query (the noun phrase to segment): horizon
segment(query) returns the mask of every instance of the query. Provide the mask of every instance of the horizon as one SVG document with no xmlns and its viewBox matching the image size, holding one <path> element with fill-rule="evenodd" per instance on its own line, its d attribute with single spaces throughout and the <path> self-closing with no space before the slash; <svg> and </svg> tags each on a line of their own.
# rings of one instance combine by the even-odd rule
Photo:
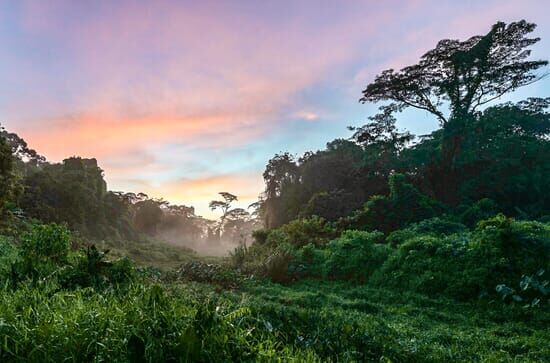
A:
<svg viewBox="0 0 550 363">
<path fill-rule="evenodd" d="M 236 194 L 244 207 L 255 200 L 264 187 L 261 173 L 274 153 L 288 151 L 294 154 L 321 149 L 330 140 L 351 136 L 346 127 L 362 125 L 378 106 L 358 104 L 362 89 L 382 70 L 392 67 L 398 69 L 413 63 L 441 38 L 462 39 L 487 32 L 498 19 L 507 22 L 523 19 L 539 24 L 533 35 L 543 38 L 533 49 L 533 59 L 546 58 L 550 45 L 550 15 L 540 11 L 543 1 L 508 1 L 459 4 L 449 1 L 409 1 L 400 4 L 400 13 L 395 12 L 396 3 L 352 2 L 341 5 L 313 2 L 289 3 L 285 8 L 245 2 L 231 5 L 213 2 L 198 4 L 168 1 L 137 5 L 124 1 L 113 5 L 54 1 L 48 6 L 40 2 L 0 3 L 0 41 L 7 45 L 0 50 L 0 122 L 9 130 L 17 133 L 42 155 L 55 162 L 74 155 L 97 159 L 111 190 L 141 192 L 179 204 L 193 205 L 198 215 L 213 219 L 218 213 L 208 210 L 208 203 L 224 191 Z M 398 116 L 398 126 L 417 135 L 428 133 L 437 128 L 437 121 L 422 112 L 410 110 Z M 550 97 L 549 77 L 497 101 L 516 100 L 531 96 Z"/>
</svg>

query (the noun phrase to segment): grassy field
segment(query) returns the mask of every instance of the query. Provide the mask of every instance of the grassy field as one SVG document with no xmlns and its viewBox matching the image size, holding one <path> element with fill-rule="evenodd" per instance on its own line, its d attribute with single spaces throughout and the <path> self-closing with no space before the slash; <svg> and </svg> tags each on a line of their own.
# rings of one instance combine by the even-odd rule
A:
<svg viewBox="0 0 550 363">
<path fill-rule="evenodd" d="M 285 343 L 301 348 L 312 348 L 324 359 L 339 361 L 369 360 L 376 361 L 382 357 L 388 361 L 465 362 L 477 361 L 490 362 L 550 362 L 550 313 L 546 310 L 527 310 L 520 307 L 502 305 L 499 301 L 462 304 L 448 299 L 431 299 L 419 295 L 332 282 L 305 281 L 287 286 L 265 283 L 248 283 L 241 296 L 242 301 L 246 301 L 276 329 L 284 331 Z"/>
<path fill-rule="evenodd" d="M 214 285 L 173 279 L 161 283 L 148 281 L 122 288 L 99 291 L 90 288 L 67 292 L 47 284 L 21 287 L 15 291 L 5 287 L 0 292 L 0 358 L 4 361 L 70 361 L 74 362 L 87 361 L 278 361 L 473 362 L 550 362 L 550 315 L 548 311 L 502 304 L 498 301 L 462 304 L 452 300 L 428 298 L 420 295 L 333 282 L 305 281 L 285 286 L 251 279 L 241 281 L 240 289 L 226 290 Z"/>
</svg>

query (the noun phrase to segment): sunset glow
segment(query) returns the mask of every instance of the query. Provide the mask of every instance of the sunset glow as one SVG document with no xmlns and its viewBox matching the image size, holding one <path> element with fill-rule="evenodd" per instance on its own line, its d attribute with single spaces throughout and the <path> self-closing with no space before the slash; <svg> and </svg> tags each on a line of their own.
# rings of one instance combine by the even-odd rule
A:
<svg viewBox="0 0 550 363">
<path fill-rule="evenodd" d="M 497 20 L 510 21 L 524 18 L 540 25 L 534 34 L 543 38 L 547 50 L 550 39 L 550 12 L 539 10 L 547 7 L 545 1 L 342 1 L 290 1 L 286 3 L 257 1 L 231 2 L 196 1 L 114 2 L 60 1 L 1 1 L 0 7 L 0 123 L 18 134 L 52 162 L 74 155 L 97 158 L 111 189 L 140 192 L 196 207 L 197 215 L 212 216 L 207 204 L 222 190 L 238 195 L 242 206 L 250 205 L 263 189 L 262 172 L 268 160 L 276 153 L 283 151 L 298 153 L 323 147 L 325 143 L 337 137 L 349 137 L 346 125 L 361 125 L 375 108 L 357 103 L 362 89 L 380 71 L 389 67 L 399 68 L 410 64 L 442 38 L 464 38 L 472 34 L 483 33 Z M 401 119 L 399 125 L 419 135 L 430 130 L 437 124 L 421 112 L 409 112 Z M 536 84 L 522 89 L 517 97 L 550 96 L 550 77 Z M 548 57 L 538 45 L 534 49 L 534 57 Z M 426 118 L 424 126 L 411 121 Z"/>
</svg>

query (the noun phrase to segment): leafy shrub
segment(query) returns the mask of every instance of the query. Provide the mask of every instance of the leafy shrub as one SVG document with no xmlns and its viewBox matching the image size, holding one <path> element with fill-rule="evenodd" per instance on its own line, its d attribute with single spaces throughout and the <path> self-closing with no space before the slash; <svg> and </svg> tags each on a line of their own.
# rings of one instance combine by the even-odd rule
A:
<svg viewBox="0 0 550 363">
<path fill-rule="evenodd" d="M 379 268 L 388 257 L 390 250 L 387 246 L 380 244 L 383 240 L 383 234 L 380 232 L 373 232 L 355 231 L 346 231 L 338 238 L 330 242 L 327 246 L 327 257 L 324 266 L 324 276 L 329 279 L 367 281 L 374 271 Z"/>
<path fill-rule="evenodd" d="M 549 281 L 545 279 L 545 270 L 541 269 L 534 275 L 526 276 L 528 275 L 523 275 L 519 283 L 519 289 L 518 291 L 503 284 L 496 285 L 496 292 L 501 296 L 504 301 L 518 302 L 524 304 L 524 307 L 533 307 L 544 306 L 549 302 L 550 290 Z"/>
<path fill-rule="evenodd" d="M 323 277 L 324 266 L 327 256 L 327 249 L 317 248 L 314 244 L 310 243 L 298 249 L 293 253 L 293 257 L 289 267 L 289 272 L 297 278 L 303 278 L 310 277 L 319 278 Z"/>
<path fill-rule="evenodd" d="M 292 246 L 286 245 L 280 245 L 270 253 L 268 257 L 264 261 L 262 265 L 262 275 L 270 279 L 274 282 L 282 283 L 289 282 L 292 278 L 291 274 L 289 273 L 289 269 L 292 258 Z"/>
<path fill-rule="evenodd" d="M 506 282 L 511 282 L 518 279 L 522 275 L 531 275 L 536 273 L 540 269 L 548 270 L 550 266 L 550 225 L 537 222 L 527 221 L 514 221 L 501 214 L 493 218 L 479 222 L 478 227 L 475 232 L 472 247 L 480 250 L 489 251 L 496 254 L 505 261 L 505 267 L 498 271 L 499 277 Z"/>
<path fill-rule="evenodd" d="M 473 232 L 461 235 L 439 236 L 422 235 L 406 240 L 375 274 L 372 279 L 375 284 L 411 290 L 432 295 L 442 294 L 463 300 L 474 298 L 486 293 L 494 293 L 494 286 L 501 284 L 511 285 L 523 275 L 533 274 L 541 268 L 547 269 L 550 262 L 550 227 L 536 222 L 513 221 L 501 215 L 494 218 L 480 222 L 478 228 Z"/>
<path fill-rule="evenodd" d="M 9 277 L 12 271 L 13 266 L 16 265 L 19 260 L 19 253 L 17 249 L 10 238 L 0 235 L 0 282 Z"/>
<path fill-rule="evenodd" d="M 34 224 L 29 232 L 22 237 L 21 244 L 21 249 L 23 257 L 30 260 L 36 261 L 47 260 L 56 263 L 62 263 L 66 262 L 69 251 L 71 235 L 68 229 L 63 226 L 55 224 Z"/>
<path fill-rule="evenodd" d="M 460 223 L 448 219 L 437 217 L 427 219 L 417 223 L 412 224 L 403 229 L 392 232 L 386 239 L 387 242 L 393 245 L 398 245 L 408 239 L 411 239 L 419 235 L 423 235 L 442 236 L 457 233 L 466 233 L 468 230 L 466 226 Z"/>
<path fill-rule="evenodd" d="M 67 264 L 71 238 L 71 234 L 65 226 L 54 224 L 32 224 L 29 231 L 22 235 L 20 246 L 22 261 L 18 271 L 25 276 L 30 276 L 34 278 L 48 275 L 55 271 L 58 267 Z"/>
<path fill-rule="evenodd" d="M 315 216 L 307 219 L 300 219 L 289 222 L 289 223 L 269 232 L 266 240 L 268 244 L 277 245 L 287 243 L 297 247 L 301 247 L 310 243 L 319 246 L 326 244 L 329 240 L 337 236 L 337 231 L 328 223 L 322 218 Z"/>
<path fill-rule="evenodd" d="M 487 219 L 494 216 L 498 213 L 498 205 L 492 199 L 485 198 L 476 202 L 470 206 L 466 207 L 464 211 L 460 213 L 460 219 L 462 223 L 466 225 L 471 227 L 475 227 L 480 220 Z"/>
<path fill-rule="evenodd" d="M 375 285 L 384 286 L 424 293 L 430 295 L 445 294 L 457 298 L 467 298 L 478 294 L 480 280 L 485 279 L 484 270 L 481 277 L 479 275 L 480 271 L 467 269 L 468 239 L 457 235 L 438 237 L 427 235 L 421 235 L 403 242 L 383 265 L 381 269 L 373 275 L 372 281 Z"/>
<path fill-rule="evenodd" d="M 93 245 L 88 246 L 86 250 L 81 252 L 75 256 L 75 261 L 61 273 L 59 279 L 62 286 L 66 288 L 91 287 L 102 288 L 114 284 L 128 283 L 134 280 L 136 276 L 136 269 L 134 263 L 126 257 L 118 259 L 112 262 L 107 260 L 108 251 L 100 251 Z"/>
<path fill-rule="evenodd" d="M 108 270 L 109 272 L 109 279 L 111 283 L 118 284 L 130 282 L 134 280 L 137 277 L 135 263 L 134 265 L 133 261 L 126 257 L 123 257 L 112 262 L 112 264 Z"/>
<path fill-rule="evenodd" d="M 259 229 L 252 232 L 252 235 L 254 239 L 255 243 L 260 244 L 265 244 L 270 233 L 270 231 L 266 229 Z"/>
<path fill-rule="evenodd" d="M 419 192 L 412 184 L 408 183 L 405 176 L 401 174 L 392 174 L 389 178 L 389 186 L 390 192 L 388 196 L 378 195 L 373 195 L 365 205 L 363 210 L 357 211 L 349 217 L 337 222 L 339 226 L 349 229 L 377 230 L 386 233 L 391 232 L 415 222 L 434 217 L 439 214 L 444 210 L 443 206 L 438 202 Z"/>
<path fill-rule="evenodd" d="M 236 247 L 235 247 L 233 251 L 229 253 L 230 255 L 230 260 L 233 268 L 237 270 L 242 270 L 246 261 L 247 256 L 248 252 L 248 249 L 245 243 L 238 243 L 240 244 Z"/>
</svg>

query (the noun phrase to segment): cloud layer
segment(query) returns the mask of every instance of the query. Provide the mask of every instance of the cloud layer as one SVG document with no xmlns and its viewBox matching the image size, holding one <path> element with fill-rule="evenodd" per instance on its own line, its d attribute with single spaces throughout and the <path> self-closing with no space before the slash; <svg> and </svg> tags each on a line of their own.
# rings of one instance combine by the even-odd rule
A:
<svg viewBox="0 0 550 363">
<path fill-rule="evenodd" d="M 111 188 L 139 190 L 196 206 L 200 213 L 208 215 L 207 202 L 221 190 L 239 194 L 248 201 L 261 191 L 261 169 L 273 153 L 289 149 L 294 152 L 320 147 L 335 136 L 346 136 L 345 125 L 364 119 L 369 109 L 356 104 L 362 87 L 383 68 L 403 66 L 414 61 L 442 37 L 464 37 L 484 31 L 497 19 L 508 21 L 523 18 L 540 23 L 539 34 L 550 43 L 550 32 L 544 1 L 492 1 L 462 4 L 455 1 L 376 1 L 208 2 L 157 1 L 145 2 L 121 1 L 114 2 L 26 1 L 0 4 L 0 65 L 0 116 L 7 126 L 21 134 L 34 147 L 54 161 L 74 154 L 98 158 L 105 169 Z"/>
</svg>

